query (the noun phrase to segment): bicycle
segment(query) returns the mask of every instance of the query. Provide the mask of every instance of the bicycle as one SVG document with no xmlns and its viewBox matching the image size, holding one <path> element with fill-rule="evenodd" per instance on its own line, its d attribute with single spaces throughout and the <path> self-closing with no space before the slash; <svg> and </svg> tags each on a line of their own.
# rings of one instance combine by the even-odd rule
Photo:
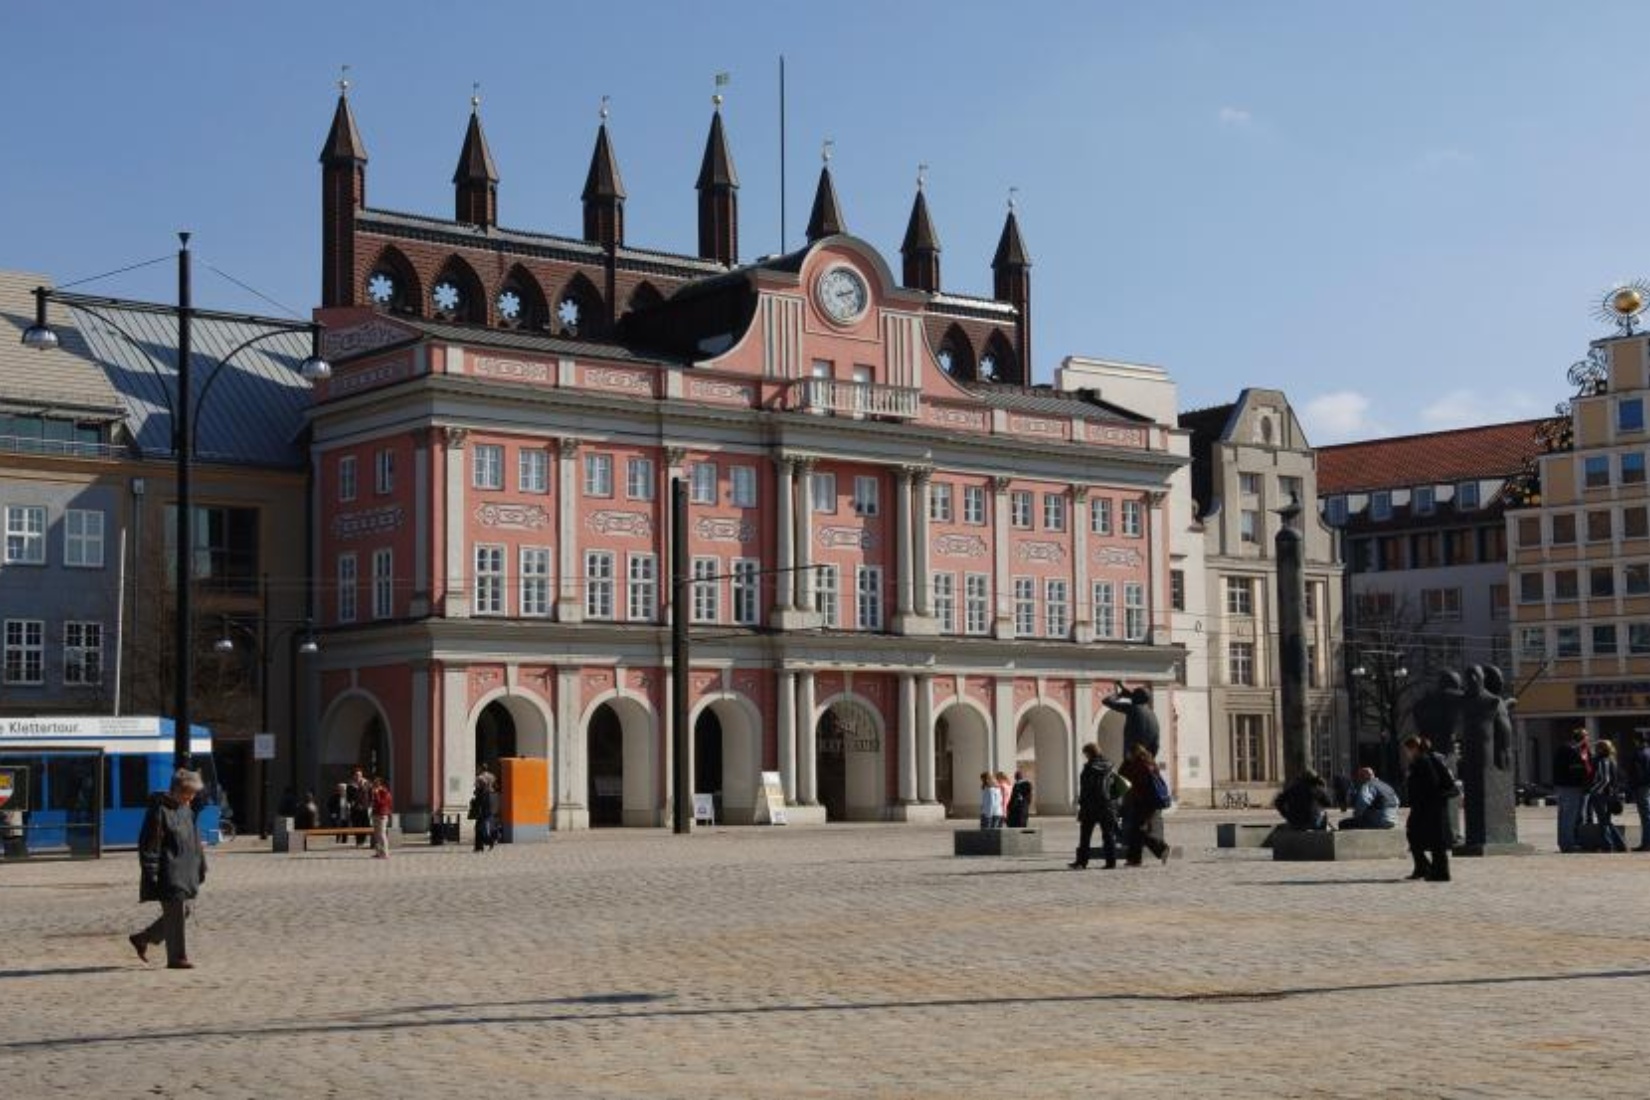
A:
<svg viewBox="0 0 1650 1100">
<path fill-rule="evenodd" d="M 1229 790 L 1224 793 L 1222 805 L 1223 809 L 1249 809 L 1254 808 L 1247 791 L 1233 791 Z"/>
</svg>

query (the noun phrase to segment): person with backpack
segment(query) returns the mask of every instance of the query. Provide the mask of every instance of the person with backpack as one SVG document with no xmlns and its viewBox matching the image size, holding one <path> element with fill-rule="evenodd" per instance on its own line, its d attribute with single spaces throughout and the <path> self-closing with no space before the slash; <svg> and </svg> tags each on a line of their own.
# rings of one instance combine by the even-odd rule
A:
<svg viewBox="0 0 1650 1100">
<path fill-rule="evenodd" d="M 1124 833 L 1126 840 L 1126 861 L 1129 866 L 1141 866 L 1144 849 L 1149 849 L 1165 866 L 1170 859 L 1171 849 L 1160 837 L 1162 813 L 1169 805 L 1168 787 L 1149 749 L 1140 743 L 1118 771 L 1130 786 L 1124 797 Z"/>
<path fill-rule="evenodd" d="M 1028 828 L 1034 792 L 1033 784 L 1027 779 L 1022 771 L 1017 770 L 1014 774 L 1007 803 L 1007 825 L 1011 828 Z"/>
<path fill-rule="evenodd" d="M 1613 741 L 1601 739 L 1596 743 L 1594 777 L 1588 793 L 1588 820 L 1598 828 L 1599 834 L 1598 844 L 1603 850 L 1611 852 L 1627 852 L 1625 839 L 1613 820 L 1613 815 L 1623 811 L 1621 774 Z"/>
<path fill-rule="evenodd" d="M 1428 739 L 1412 734 L 1401 743 L 1408 764 L 1407 785 L 1410 809 L 1406 833 L 1414 864 L 1410 879 L 1443 882 L 1451 881 L 1449 855 L 1453 839 L 1449 801 L 1461 793 L 1459 783 L 1440 754 L 1434 751 Z"/>
<path fill-rule="evenodd" d="M 1640 841 L 1634 852 L 1650 852 L 1650 738 L 1644 730 L 1636 730 L 1633 735 L 1633 750 L 1626 760 L 1625 769 L 1629 795 L 1636 806 L 1641 828 Z"/>
<path fill-rule="evenodd" d="M 1128 785 L 1103 754 L 1097 744 L 1089 743 L 1082 750 L 1085 761 L 1079 780 L 1078 819 L 1080 826 L 1080 836 L 1074 860 L 1068 866 L 1072 869 L 1086 869 L 1090 859 L 1093 833 L 1096 826 L 1101 828 L 1104 869 L 1115 869 L 1119 795 L 1127 791 Z"/>
</svg>

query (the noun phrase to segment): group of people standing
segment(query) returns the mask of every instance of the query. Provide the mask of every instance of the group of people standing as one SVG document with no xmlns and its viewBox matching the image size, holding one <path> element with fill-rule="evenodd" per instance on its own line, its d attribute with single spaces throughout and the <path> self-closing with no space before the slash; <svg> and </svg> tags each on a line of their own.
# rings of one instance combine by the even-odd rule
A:
<svg viewBox="0 0 1650 1100">
<path fill-rule="evenodd" d="M 1633 732 L 1631 748 L 1623 761 L 1611 739 L 1592 740 L 1585 727 L 1575 727 L 1567 741 L 1556 749 L 1554 757 L 1554 780 L 1558 813 L 1557 842 L 1563 853 L 1595 849 L 1621 853 L 1628 850 L 1621 829 L 1615 824 L 1615 816 L 1624 812 L 1627 800 L 1633 801 L 1641 823 L 1640 843 L 1634 851 L 1650 851 L 1650 740 L 1643 731 Z M 1596 830 L 1596 836 L 1583 837 L 1589 826 Z"/>
<path fill-rule="evenodd" d="M 1078 818 L 1081 834 L 1071 869 L 1087 869 L 1091 858 L 1093 833 L 1097 827 L 1101 830 L 1104 868 L 1115 869 L 1120 833 L 1127 866 L 1141 866 L 1146 849 L 1166 865 L 1172 852 L 1162 835 L 1162 813 L 1170 804 L 1165 781 L 1149 749 L 1143 744 L 1135 744 L 1120 767 L 1115 768 L 1095 743 L 1083 746 L 1084 765 L 1079 778 Z"/>
<path fill-rule="evenodd" d="M 1001 828 L 1023 828 L 1028 826 L 1034 791 L 1033 785 L 1023 772 L 1017 770 L 1011 780 L 1005 772 L 980 772 L 981 792 L 980 824 L 982 829 Z"/>
</svg>

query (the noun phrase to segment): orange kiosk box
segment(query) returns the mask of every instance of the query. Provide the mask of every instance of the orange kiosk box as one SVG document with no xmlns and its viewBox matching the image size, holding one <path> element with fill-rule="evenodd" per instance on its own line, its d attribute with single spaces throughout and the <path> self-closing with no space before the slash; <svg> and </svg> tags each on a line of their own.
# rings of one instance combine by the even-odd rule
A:
<svg viewBox="0 0 1650 1100">
<path fill-rule="evenodd" d="M 500 760 L 502 840 L 513 843 L 549 840 L 550 805 L 548 760 L 541 758 L 507 758 Z"/>
</svg>

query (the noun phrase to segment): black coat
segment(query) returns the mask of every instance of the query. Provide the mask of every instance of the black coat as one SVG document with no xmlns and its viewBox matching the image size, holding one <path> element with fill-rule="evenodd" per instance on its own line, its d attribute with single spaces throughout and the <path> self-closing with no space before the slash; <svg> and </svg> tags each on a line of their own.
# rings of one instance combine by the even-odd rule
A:
<svg viewBox="0 0 1650 1100">
<path fill-rule="evenodd" d="M 1407 788 L 1410 810 L 1406 826 L 1406 835 L 1413 846 L 1426 850 L 1438 850 L 1451 847 L 1453 840 L 1449 808 L 1450 799 L 1459 793 L 1446 764 L 1437 753 L 1429 752 L 1418 755 L 1411 763 L 1407 777 Z"/>
<path fill-rule="evenodd" d="M 1553 773 L 1555 786 L 1562 787 L 1587 788 L 1591 781 L 1587 761 L 1577 746 L 1572 744 L 1562 744 L 1555 749 Z"/>
<path fill-rule="evenodd" d="M 1159 755 L 1161 738 L 1159 723 L 1150 703 L 1136 703 L 1128 693 L 1117 693 L 1102 699 L 1103 705 L 1109 709 L 1125 715 L 1124 742 L 1124 760 L 1130 759 L 1136 745 L 1144 745 L 1154 759 Z"/>
<path fill-rule="evenodd" d="M 1321 781 L 1315 783 L 1302 779 L 1297 779 L 1283 790 L 1275 800 L 1274 806 L 1290 827 L 1299 830 L 1311 830 L 1317 828 L 1326 810 L 1331 806 L 1329 795 Z"/>
<path fill-rule="evenodd" d="M 1088 822 L 1099 822 L 1109 818 L 1115 821 L 1118 808 L 1106 792 L 1107 782 L 1113 769 L 1110 762 L 1101 757 L 1086 761 L 1080 774 L 1079 787 L 1079 812 L 1081 820 Z"/>
<path fill-rule="evenodd" d="M 140 901 L 175 901 L 195 898 L 206 874 L 206 861 L 196 827 L 195 812 L 191 805 L 177 803 L 167 795 L 157 795 L 151 801 L 140 831 L 139 852 L 141 870 Z"/>
</svg>

